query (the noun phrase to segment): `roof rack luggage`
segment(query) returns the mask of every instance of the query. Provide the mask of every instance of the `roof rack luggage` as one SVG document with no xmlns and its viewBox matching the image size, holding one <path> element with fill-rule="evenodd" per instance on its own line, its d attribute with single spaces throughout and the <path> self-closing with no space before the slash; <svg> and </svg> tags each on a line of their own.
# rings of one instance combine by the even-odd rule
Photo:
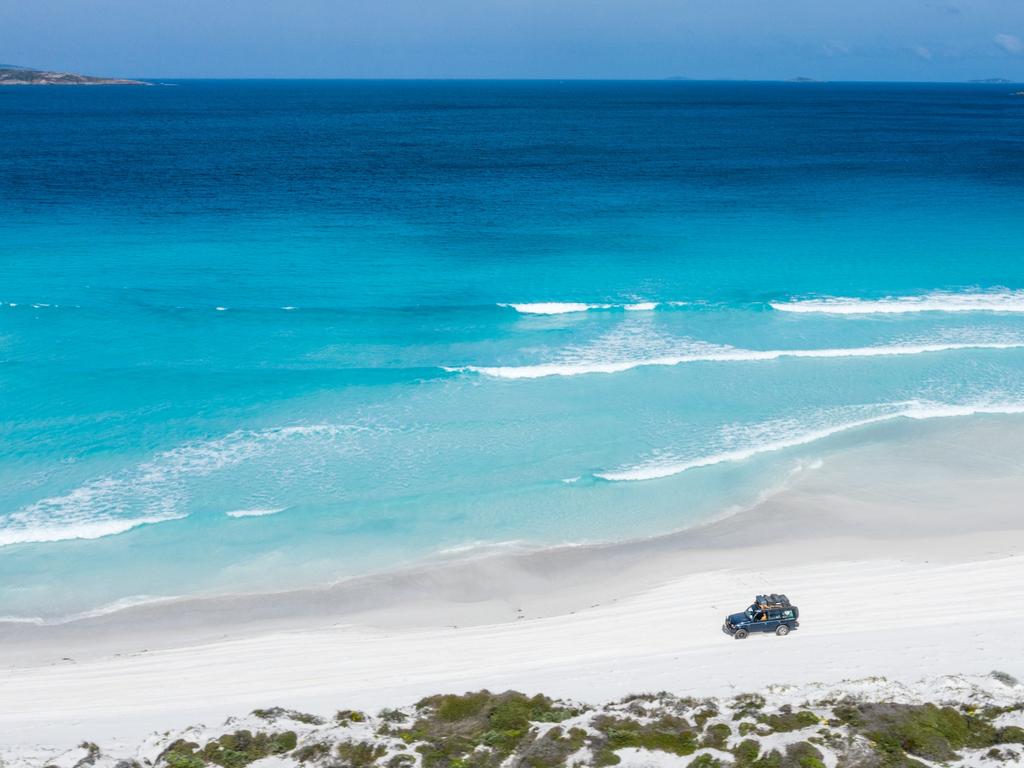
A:
<svg viewBox="0 0 1024 768">
<path fill-rule="evenodd" d="M 786 595 L 773 593 L 766 595 L 757 595 L 755 601 L 758 606 L 764 609 L 771 608 L 787 608 L 791 607 L 790 601 Z"/>
</svg>

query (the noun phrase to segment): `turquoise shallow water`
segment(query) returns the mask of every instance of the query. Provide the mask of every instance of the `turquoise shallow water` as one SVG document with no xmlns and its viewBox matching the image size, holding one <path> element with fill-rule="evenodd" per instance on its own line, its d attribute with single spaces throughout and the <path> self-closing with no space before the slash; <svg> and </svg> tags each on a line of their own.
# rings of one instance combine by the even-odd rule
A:
<svg viewBox="0 0 1024 768">
<path fill-rule="evenodd" d="M 0 100 L 0 615 L 52 619 L 140 598 L 312 585 L 477 546 L 611 540 L 674 530 L 747 503 L 877 422 L 1024 409 L 1024 271 L 1018 224 L 1024 220 L 1024 103 L 1005 86 L 687 83 L 192 82 L 145 89 L 7 89 Z"/>
</svg>

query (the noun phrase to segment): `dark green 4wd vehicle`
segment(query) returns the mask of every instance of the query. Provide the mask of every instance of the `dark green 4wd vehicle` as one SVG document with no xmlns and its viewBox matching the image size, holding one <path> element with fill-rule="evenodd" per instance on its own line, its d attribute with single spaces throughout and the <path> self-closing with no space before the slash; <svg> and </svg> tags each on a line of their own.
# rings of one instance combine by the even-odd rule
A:
<svg viewBox="0 0 1024 768">
<path fill-rule="evenodd" d="M 743 639 L 753 632 L 773 633 L 779 636 L 784 636 L 799 627 L 799 609 L 791 603 L 786 595 L 771 594 L 756 596 L 754 603 L 743 612 L 729 615 L 724 622 L 722 630 L 736 639 Z"/>
</svg>

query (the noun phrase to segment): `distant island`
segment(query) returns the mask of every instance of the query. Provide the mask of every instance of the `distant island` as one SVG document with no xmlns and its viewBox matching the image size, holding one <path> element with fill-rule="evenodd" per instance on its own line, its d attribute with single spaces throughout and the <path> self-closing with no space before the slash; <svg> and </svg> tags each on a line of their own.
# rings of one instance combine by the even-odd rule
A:
<svg viewBox="0 0 1024 768">
<path fill-rule="evenodd" d="M 823 81 L 815 78 L 803 76 L 800 76 L 789 79 L 788 82 L 795 83 L 819 83 Z"/>
<path fill-rule="evenodd" d="M 975 84 L 1009 84 L 1014 81 L 1000 77 L 992 77 L 994 78 L 975 79 L 969 80 L 968 83 Z"/>
<path fill-rule="evenodd" d="M 137 80 L 88 76 L 74 73 L 47 71 L 12 65 L 0 65 L 0 85 L 151 85 L 151 83 Z"/>
</svg>

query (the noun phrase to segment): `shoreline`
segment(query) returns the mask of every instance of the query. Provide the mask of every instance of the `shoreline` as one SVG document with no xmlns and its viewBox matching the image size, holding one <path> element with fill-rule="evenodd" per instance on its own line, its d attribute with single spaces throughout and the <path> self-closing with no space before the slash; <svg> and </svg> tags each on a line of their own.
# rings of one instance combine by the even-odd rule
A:
<svg viewBox="0 0 1024 768">
<path fill-rule="evenodd" d="M 274 631 L 289 631 L 351 623 L 395 629 L 472 625 L 554 616 L 632 595 L 680 576 L 720 569 L 724 561 L 739 566 L 768 557 L 784 539 L 792 560 L 803 563 L 855 559 L 850 553 L 909 560 L 961 562 L 1024 550 L 1024 517 L 1015 513 L 1016 494 L 1024 489 L 1024 459 L 1015 463 L 1012 456 L 1024 456 L 1024 429 L 1014 435 L 1015 422 L 1024 426 L 1024 416 L 980 414 L 960 419 L 869 425 L 860 441 L 837 448 L 825 442 L 820 447 L 830 457 L 805 463 L 781 486 L 767 489 L 753 505 L 725 510 L 709 520 L 666 534 L 614 542 L 504 547 L 492 544 L 453 555 L 442 553 L 405 567 L 345 579 L 325 586 L 270 592 L 157 598 L 108 610 L 87 611 L 69 620 L 0 619 L 0 641 L 7 651 L 1 668 L 192 645 Z M 990 508 L 966 517 L 962 512 L 974 498 L 986 498 Z M 994 546 L 984 532 L 1000 531 L 1001 546 Z"/>
<path fill-rule="evenodd" d="M 149 604 L 60 625 L 0 624 L 5 659 L 0 674 L 0 740 L 13 743 L 61 743 L 76 739 L 124 738 L 271 705 L 313 710 L 404 704 L 433 693 L 508 688 L 595 701 L 644 689 L 717 695 L 742 687 L 753 664 L 769 665 L 777 682 L 825 683 L 880 674 L 902 682 L 943 674 L 983 674 L 997 668 L 1022 677 L 1018 649 L 1024 618 L 1006 610 L 1024 602 L 1024 523 L 1018 506 L 1024 478 L 1024 434 L 1017 416 L 916 424 L 910 431 L 880 426 L 872 439 L 844 448 L 753 507 L 695 528 L 652 539 L 483 556 L 358 579 L 318 590 Z M 721 619 L 764 591 L 786 592 L 802 610 L 802 628 L 789 638 L 754 638 L 739 644 L 720 633 Z"/>
<path fill-rule="evenodd" d="M 161 651 L 154 650 L 82 662 L 69 661 L 0 672 L 0 742 L 13 747 L 69 747 L 87 740 L 114 744 L 142 740 L 147 734 L 202 723 L 212 725 L 257 708 L 284 707 L 323 714 L 349 707 L 371 712 L 385 706 L 405 706 L 431 694 L 510 689 L 589 702 L 664 689 L 680 696 L 726 696 L 768 685 L 810 685 L 882 677 L 903 685 L 942 675 L 984 675 L 996 669 L 1018 678 L 1024 675 L 1019 649 L 1024 620 L 1018 613 L 993 621 L 994 612 L 1024 602 L 1024 559 L 1019 552 L 1002 558 L 954 564 L 911 564 L 895 560 L 864 560 L 786 568 L 707 572 L 682 578 L 634 596 L 555 616 L 472 626 L 393 630 L 352 624 L 316 629 L 272 632 Z M 801 628 L 787 637 L 759 636 L 736 642 L 719 631 L 723 614 L 741 609 L 763 586 L 788 590 L 801 607 Z"/>
</svg>

